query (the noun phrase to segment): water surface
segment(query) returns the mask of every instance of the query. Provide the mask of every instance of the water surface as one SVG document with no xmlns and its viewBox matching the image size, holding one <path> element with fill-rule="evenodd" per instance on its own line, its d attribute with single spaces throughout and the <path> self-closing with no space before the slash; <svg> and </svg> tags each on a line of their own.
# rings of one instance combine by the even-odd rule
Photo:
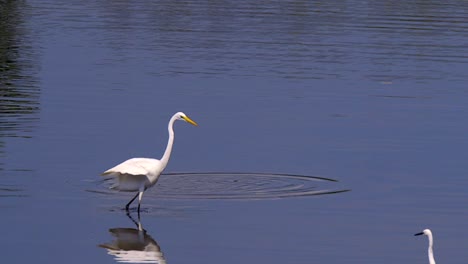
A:
<svg viewBox="0 0 468 264">
<path fill-rule="evenodd" d="M 113 234 L 141 238 L 160 251 L 166 263 L 410 263 L 426 263 L 426 238 L 412 235 L 430 227 L 435 236 L 437 262 L 465 263 L 468 233 L 466 203 L 467 110 L 468 22 L 468 3 L 461 1 L 352 1 L 348 2 L 312 1 L 86 1 L 0 1 L 0 206 L 4 214 L 0 221 L 2 258 L 8 262 L 71 263 L 115 263 L 116 257 L 100 246 L 113 241 Z M 204 190 L 217 194 L 227 193 L 235 184 L 192 177 L 187 181 L 161 178 L 161 194 L 156 187 L 146 194 L 140 223 L 144 232 L 121 210 L 132 194 L 107 194 L 98 174 L 130 157 L 161 157 L 167 140 L 166 123 L 176 111 L 184 111 L 201 126 L 193 127 L 180 122 L 176 124 L 176 142 L 166 173 L 230 172 L 308 175 L 338 180 L 336 189 L 352 191 L 333 194 L 272 199 L 178 199 Z M 239 184 L 249 187 L 267 184 L 260 176 Z"/>
</svg>

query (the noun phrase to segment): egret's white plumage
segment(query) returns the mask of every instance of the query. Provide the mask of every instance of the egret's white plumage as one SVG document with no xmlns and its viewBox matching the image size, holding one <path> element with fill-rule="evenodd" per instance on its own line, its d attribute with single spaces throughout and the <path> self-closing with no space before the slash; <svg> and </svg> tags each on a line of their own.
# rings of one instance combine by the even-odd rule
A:
<svg viewBox="0 0 468 264">
<path fill-rule="evenodd" d="M 140 206 L 143 193 L 145 190 L 153 186 L 157 181 L 160 175 L 167 165 L 170 157 L 174 140 L 174 134 L 173 125 L 176 120 L 183 120 L 193 125 L 197 126 L 197 123 L 192 120 L 182 112 L 178 112 L 172 116 L 168 124 L 169 137 L 166 149 L 161 159 L 161 160 L 150 158 L 132 158 L 123 162 L 101 174 L 104 176 L 108 176 L 115 177 L 115 183 L 110 188 L 122 191 L 139 191 L 126 206 L 127 211 L 132 202 L 139 196 L 138 213 L 140 210 Z"/>
<path fill-rule="evenodd" d="M 433 238 L 432 233 L 430 229 L 424 229 L 423 232 L 422 232 L 415 234 L 415 236 L 424 235 L 428 236 L 429 244 L 428 248 L 428 252 L 429 264 L 436 264 L 433 253 Z"/>
</svg>

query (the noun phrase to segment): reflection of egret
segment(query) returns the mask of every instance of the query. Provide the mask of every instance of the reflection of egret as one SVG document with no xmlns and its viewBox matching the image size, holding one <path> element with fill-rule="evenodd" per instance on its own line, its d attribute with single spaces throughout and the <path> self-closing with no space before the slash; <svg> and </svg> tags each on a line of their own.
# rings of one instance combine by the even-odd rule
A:
<svg viewBox="0 0 468 264">
<path fill-rule="evenodd" d="M 117 262 L 134 263 L 154 263 L 165 264 L 166 262 L 159 246 L 157 243 L 143 228 L 139 220 L 137 223 L 129 214 L 126 215 L 136 224 L 137 228 L 112 228 L 108 230 L 116 240 L 109 243 L 98 245 L 101 247 L 107 249 L 109 255 L 113 255 Z"/>
<path fill-rule="evenodd" d="M 110 187 L 120 191 L 139 191 L 126 205 L 127 212 L 131 203 L 139 196 L 138 212 L 139 214 L 143 192 L 154 185 L 157 181 L 160 175 L 168 163 L 171 153 L 174 140 L 174 134 L 173 125 L 176 120 L 183 120 L 193 125 L 197 126 L 197 123 L 192 120 L 183 113 L 179 112 L 172 116 L 168 124 L 169 137 L 166 149 L 161 159 L 160 160 L 149 158 L 134 158 L 127 160 L 120 164 L 104 172 L 102 175 L 108 175 L 113 176 L 117 179 L 115 184 Z"/>
<path fill-rule="evenodd" d="M 424 235 L 428 236 L 429 244 L 428 251 L 429 263 L 432 264 L 436 264 L 433 254 L 433 238 L 432 233 L 430 229 L 426 229 L 422 232 L 415 234 L 415 236 Z"/>
</svg>

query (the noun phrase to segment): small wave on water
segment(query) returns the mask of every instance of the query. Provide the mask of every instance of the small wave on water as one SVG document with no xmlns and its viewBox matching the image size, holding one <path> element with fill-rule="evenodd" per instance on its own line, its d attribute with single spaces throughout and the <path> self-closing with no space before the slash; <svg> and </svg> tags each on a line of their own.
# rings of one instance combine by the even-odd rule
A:
<svg viewBox="0 0 468 264">
<path fill-rule="evenodd" d="M 24 194 L 24 190 L 11 185 L 0 184 L 0 198 L 9 197 L 25 197 L 28 195 Z"/>
<path fill-rule="evenodd" d="M 345 192 L 350 190 L 341 188 L 337 184 L 337 180 L 322 177 L 288 174 L 254 173 L 228 172 L 181 172 L 179 173 L 168 173 L 162 174 L 156 186 L 145 192 L 145 199 L 151 198 L 164 199 L 221 199 L 244 200 L 273 199 L 307 196 L 330 194 Z M 109 189 L 112 183 L 113 179 L 98 180 L 98 189 L 87 191 L 105 194 L 116 194 L 120 193 Z"/>
</svg>

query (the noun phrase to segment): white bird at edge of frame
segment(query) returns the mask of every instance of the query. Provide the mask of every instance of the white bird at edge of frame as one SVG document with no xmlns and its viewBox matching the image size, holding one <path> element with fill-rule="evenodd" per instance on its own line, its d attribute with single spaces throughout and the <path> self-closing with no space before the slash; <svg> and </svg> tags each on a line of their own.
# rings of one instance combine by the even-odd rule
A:
<svg viewBox="0 0 468 264">
<path fill-rule="evenodd" d="M 429 244 L 428 248 L 428 252 L 429 264 L 436 264 L 433 253 L 433 238 L 432 233 L 430 229 L 424 229 L 423 232 L 417 233 L 416 232 L 415 236 L 424 235 L 428 236 Z"/>
<path fill-rule="evenodd" d="M 168 124 L 169 139 L 164 154 L 160 160 L 151 158 L 131 158 L 104 172 L 100 175 L 107 176 L 111 176 L 115 178 L 115 183 L 109 188 L 121 191 L 130 192 L 137 191 L 136 195 L 126 204 L 126 210 L 128 213 L 130 204 L 138 197 L 139 198 L 138 211 L 138 216 L 140 212 L 141 201 L 144 191 L 156 184 L 159 177 L 167 165 L 170 157 L 174 141 L 174 133 L 173 126 L 175 121 L 182 120 L 187 122 L 195 126 L 199 125 L 182 112 L 178 112 L 172 116 Z"/>
</svg>

